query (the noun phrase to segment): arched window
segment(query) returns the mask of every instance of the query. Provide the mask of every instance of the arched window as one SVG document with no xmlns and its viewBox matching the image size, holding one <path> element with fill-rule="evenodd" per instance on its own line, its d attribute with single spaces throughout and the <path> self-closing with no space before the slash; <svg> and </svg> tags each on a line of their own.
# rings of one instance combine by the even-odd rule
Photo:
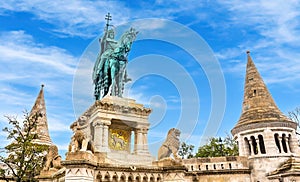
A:
<svg viewBox="0 0 300 182">
<path fill-rule="evenodd" d="M 291 143 L 292 139 L 292 138 L 291 134 L 289 134 L 288 139 L 288 146 L 290 150 L 290 152 L 293 152 L 294 151 L 292 147 L 292 141 Z"/>
<path fill-rule="evenodd" d="M 247 138 L 246 136 L 244 139 L 245 144 L 246 148 L 245 146 L 246 150 L 246 154 L 248 155 L 251 155 L 251 147 L 248 139 Z"/>
<path fill-rule="evenodd" d="M 262 135 L 258 135 L 259 143 L 260 150 L 262 154 L 266 154 L 266 152 L 264 143 L 263 136 Z"/>
<path fill-rule="evenodd" d="M 252 148 L 255 155 L 258 154 L 258 148 L 257 143 L 254 137 L 254 136 L 249 137 L 251 138 Z"/>
<path fill-rule="evenodd" d="M 283 150 L 286 154 L 287 153 L 287 149 L 286 140 L 286 135 L 284 134 L 282 134 L 282 141 L 281 139 Z"/>
<path fill-rule="evenodd" d="M 279 153 L 281 153 L 281 151 L 279 139 L 279 136 L 276 132 L 274 135 L 275 142 L 278 149 Z"/>
</svg>

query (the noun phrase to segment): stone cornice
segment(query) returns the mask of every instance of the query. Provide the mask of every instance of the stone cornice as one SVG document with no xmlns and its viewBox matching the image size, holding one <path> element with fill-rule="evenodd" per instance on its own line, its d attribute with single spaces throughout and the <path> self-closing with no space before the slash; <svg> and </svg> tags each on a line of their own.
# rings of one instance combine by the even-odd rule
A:
<svg viewBox="0 0 300 182">
<path fill-rule="evenodd" d="M 239 124 L 234 127 L 231 131 L 232 135 L 236 135 L 236 134 L 241 132 L 243 131 L 256 129 L 260 128 L 275 127 L 284 127 L 296 129 L 297 127 L 297 123 L 290 121 L 260 121 L 258 122 L 251 122 L 243 124 Z"/>
</svg>

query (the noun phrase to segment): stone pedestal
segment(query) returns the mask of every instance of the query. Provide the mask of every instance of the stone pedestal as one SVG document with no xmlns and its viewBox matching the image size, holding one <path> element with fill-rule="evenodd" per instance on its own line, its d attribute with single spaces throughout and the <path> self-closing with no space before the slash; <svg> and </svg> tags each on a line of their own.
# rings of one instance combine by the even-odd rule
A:
<svg viewBox="0 0 300 182">
<path fill-rule="evenodd" d="M 107 96 L 100 100 L 96 101 L 92 106 L 71 125 L 74 131 L 80 130 L 84 133 L 86 138 L 90 139 L 89 143 L 94 144 L 94 153 L 97 153 L 96 157 L 96 161 L 105 163 L 114 164 L 150 165 L 152 164 L 153 158 L 149 153 L 148 144 L 148 131 L 150 124 L 148 120 L 149 114 L 151 113 L 151 109 L 145 107 L 141 104 L 136 103 L 134 99 L 123 98 L 112 96 Z M 134 144 L 132 150 L 131 145 L 132 141 Z M 101 158 L 97 158 L 97 156 L 102 156 Z"/>
<path fill-rule="evenodd" d="M 90 152 L 78 151 L 79 152 L 68 153 L 65 161 L 62 161 L 62 164 L 65 168 L 65 182 L 89 182 L 87 181 L 93 182 L 95 177 L 95 171 L 97 164 L 97 160 L 95 156 L 91 153 Z"/>
<path fill-rule="evenodd" d="M 158 161 L 155 161 L 154 160 L 153 165 L 163 168 L 165 172 L 163 174 L 163 181 L 166 182 L 175 182 L 173 181 L 180 182 L 185 182 L 185 171 L 187 170 L 185 166 L 183 165 L 182 161 L 178 161 L 170 158 L 166 158 Z"/>
</svg>

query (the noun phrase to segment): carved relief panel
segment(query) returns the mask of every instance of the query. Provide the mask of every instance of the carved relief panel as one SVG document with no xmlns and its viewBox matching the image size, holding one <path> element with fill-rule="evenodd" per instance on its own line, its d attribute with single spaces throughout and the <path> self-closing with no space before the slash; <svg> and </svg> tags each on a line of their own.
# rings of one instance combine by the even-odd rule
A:
<svg viewBox="0 0 300 182">
<path fill-rule="evenodd" d="M 114 128 L 110 128 L 112 129 L 109 129 L 109 148 L 113 150 L 122 151 L 130 151 L 130 144 L 131 132 L 127 130 Z"/>
</svg>

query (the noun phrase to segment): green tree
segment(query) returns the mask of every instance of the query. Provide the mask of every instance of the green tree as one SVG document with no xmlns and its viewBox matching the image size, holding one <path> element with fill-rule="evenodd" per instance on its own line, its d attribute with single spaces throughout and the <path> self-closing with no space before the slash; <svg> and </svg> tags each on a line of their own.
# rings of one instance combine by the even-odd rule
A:
<svg viewBox="0 0 300 182">
<path fill-rule="evenodd" d="M 179 149 L 178 154 L 178 155 L 182 157 L 182 159 L 187 158 L 188 158 L 188 159 L 193 157 L 193 154 L 192 153 L 194 149 L 194 146 L 193 145 L 189 145 L 184 142 L 182 142 Z"/>
<path fill-rule="evenodd" d="M 4 168 L 0 169 L 0 174 L 7 182 L 10 178 L 18 182 L 25 181 L 35 181 L 34 176 L 38 175 L 41 169 L 43 164 L 43 160 L 48 149 L 48 146 L 38 144 L 34 143 L 34 139 L 37 139 L 36 129 L 37 129 L 38 118 L 42 116 L 39 114 L 31 115 L 31 116 L 27 113 L 24 114 L 24 119 L 22 123 L 18 122 L 16 117 L 5 117 L 8 119 L 10 127 L 6 127 L 2 130 L 8 134 L 7 139 L 12 142 L 1 150 L 0 162 L 3 164 Z"/>
<path fill-rule="evenodd" d="M 237 156 L 238 154 L 238 148 L 237 144 L 230 135 L 227 135 L 224 139 L 224 141 L 220 138 L 215 137 L 209 138 L 208 143 L 198 148 L 198 152 L 196 153 L 195 157 L 211 157 L 230 156 Z"/>
</svg>

